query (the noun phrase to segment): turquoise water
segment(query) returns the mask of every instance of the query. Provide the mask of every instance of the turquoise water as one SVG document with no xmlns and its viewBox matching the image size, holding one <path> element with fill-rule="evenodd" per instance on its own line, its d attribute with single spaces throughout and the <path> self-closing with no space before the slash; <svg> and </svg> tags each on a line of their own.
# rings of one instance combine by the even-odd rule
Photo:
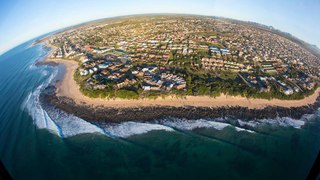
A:
<svg viewBox="0 0 320 180">
<path fill-rule="evenodd" d="M 303 117 L 307 122 L 285 118 L 262 120 L 249 123 L 250 128 L 238 127 L 225 123 L 222 119 L 184 121 L 172 118 L 150 123 L 124 123 L 119 125 L 109 124 L 100 125 L 92 124 L 54 109 L 46 111 L 42 108 L 37 99 L 40 92 L 49 82 L 53 82 L 63 67 L 35 66 L 34 62 L 43 58 L 47 53 L 47 49 L 40 45 L 29 47 L 32 42 L 27 42 L 0 57 L 0 158 L 15 179 L 178 179 L 304 179 L 313 163 L 320 148 L 320 120 L 319 113 Z"/>
</svg>

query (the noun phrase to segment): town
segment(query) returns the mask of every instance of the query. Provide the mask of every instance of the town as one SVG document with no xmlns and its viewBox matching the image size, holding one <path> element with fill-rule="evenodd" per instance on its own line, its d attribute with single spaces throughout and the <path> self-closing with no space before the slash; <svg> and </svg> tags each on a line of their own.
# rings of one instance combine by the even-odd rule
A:
<svg viewBox="0 0 320 180">
<path fill-rule="evenodd" d="M 50 45 L 57 47 L 50 58 L 75 60 L 79 62 L 79 67 L 75 75 L 75 79 L 80 85 L 82 92 L 89 96 L 98 97 L 113 97 L 128 98 L 153 97 L 172 94 L 181 95 L 203 95 L 216 96 L 221 93 L 254 97 L 292 99 L 297 99 L 311 93 L 318 85 L 320 73 L 320 59 L 306 49 L 284 37 L 274 33 L 267 29 L 259 28 L 249 24 L 232 22 L 224 19 L 194 16 L 159 16 L 139 17 L 128 17 L 91 24 L 57 34 L 49 39 Z"/>
</svg>

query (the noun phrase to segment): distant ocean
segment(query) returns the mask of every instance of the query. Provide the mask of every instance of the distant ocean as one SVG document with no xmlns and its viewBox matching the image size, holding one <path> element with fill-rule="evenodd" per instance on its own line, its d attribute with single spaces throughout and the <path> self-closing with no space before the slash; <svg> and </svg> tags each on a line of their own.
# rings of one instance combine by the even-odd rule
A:
<svg viewBox="0 0 320 180">
<path fill-rule="evenodd" d="M 294 120 L 289 118 L 263 119 L 247 122 L 240 119 L 232 119 L 238 126 L 226 123 L 224 118 L 214 119 L 202 119 L 188 120 L 173 118 L 161 119 L 148 123 L 129 122 L 118 124 L 93 124 L 54 108 L 45 111 L 39 101 L 39 94 L 44 88 L 53 83 L 62 76 L 63 70 L 62 66 L 53 67 L 48 65 L 36 66 L 35 62 L 43 59 L 48 54 L 48 49 L 41 45 L 30 46 L 33 41 L 29 41 L 0 56 L 0 158 L 3 162 L 14 179 L 180 179 L 305 179 L 320 149 L 320 110 L 315 114 L 305 116 L 301 119 Z"/>
</svg>

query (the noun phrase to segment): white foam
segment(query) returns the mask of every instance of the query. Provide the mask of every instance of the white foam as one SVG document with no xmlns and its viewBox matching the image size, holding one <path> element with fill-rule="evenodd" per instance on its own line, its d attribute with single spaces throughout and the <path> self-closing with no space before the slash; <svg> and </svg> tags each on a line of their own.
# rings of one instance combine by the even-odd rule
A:
<svg viewBox="0 0 320 180">
<path fill-rule="evenodd" d="M 133 135 L 142 134 L 157 130 L 166 131 L 174 131 L 174 129 L 185 130 L 192 130 L 200 128 L 213 128 L 219 130 L 221 130 L 228 126 L 233 126 L 230 124 L 226 123 L 224 118 L 219 118 L 212 120 L 199 119 L 197 120 L 192 120 L 173 118 L 169 118 L 157 121 L 153 123 L 126 122 L 118 124 L 113 124 L 95 125 L 75 116 L 66 113 L 53 107 L 43 109 L 39 100 L 39 97 L 42 90 L 49 85 L 56 75 L 58 71 L 57 68 L 50 76 L 47 81 L 42 84 L 29 94 L 23 104 L 23 108 L 27 110 L 32 117 L 37 128 L 46 129 L 62 137 L 68 137 L 80 134 L 93 133 L 97 133 L 112 137 L 128 137 Z M 288 117 L 271 119 L 263 119 L 251 121 L 246 121 L 238 120 L 240 127 L 235 127 L 235 131 L 246 131 L 254 134 L 254 131 L 242 127 L 245 126 L 256 127 L 263 124 L 287 127 L 301 128 L 305 123 L 306 120 L 311 119 L 315 115 L 305 115 L 299 121 Z M 40 73 L 44 76 L 46 76 L 50 73 L 46 70 Z M 318 111 L 319 114 L 320 109 Z"/>
<path fill-rule="evenodd" d="M 147 133 L 151 131 L 159 130 L 168 131 L 173 131 L 173 129 L 169 127 L 164 126 L 159 124 L 141 123 L 137 122 L 125 122 L 123 123 L 111 125 L 105 125 L 104 129 L 112 135 L 114 136 L 121 137 L 128 137 L 134 135 Z"/>
<path fill-rule="evenodd" d="M 235 127 L 236 131 L 241 132 L 239 131 L 244 131 L 252 133 L 256 133 L 253 131 L 248 129 L 237 127 Z"/>
<path fill-rule="evenodd" d="M 194 120 L 190 120 L 174 118 L 170 118 L 170 119 L 161 120 L 160 123 L 165 125 L 171 127 L 178 129 L 185 130 L 191 130 L 199 128 L 213 128 L 219 130 L 221 130 L 228 126 L 230 126 L 230 124 L 220 122 L 204 120 L 205 119 Z"/>
<path fill-rule="evenodd" d="M 42 129 L 45 128 L 52 132 L 56 133 L 56 134 L 60 135 L 58 126 L 56 124 L 48 115 L 47 112 L 44 111 L 40 104 L 39 100 L 39 96 L 42 89 L 48 85 L 56 74 L 54 73 L 50 76 L 49 81 L 49 82 L 42 84 L 38 87 L 34 90 L 36 91 L 30 93 L 27 97 L 22 106 L 23 106 L 23 109 L 27 109 L 28 112 L 31 117 L 33 118 L 34 122 L 38 128 Z"/>
<path fill-rule="evenodd" d="M 47 108 L 47 111 L 42 108 L 39 98 L 41 91 L 48 86 L 57 74 L 56 70 L 48 79 L 48 80 L 39 86 L 32 92 L 28 95 L 22 106 L 23 109 L 26 109 L 34 121 L 35 125 L 40 129 L 48 129 L 49 131 L 58 135 L 61 137 L 67 137 L 74 136 L 79 134 L 94 133 L 99 133 L 107 136 L 114 137 L 127 137 L 136 134 L 141 134 L 146 133 L 150 131 L 157 130 L 162 130 L 171 131 L 174 129 L 161 125 L 157 124 L 139 123 L 131 122 L 127 122 L 116 125 L 107 125 L 103 128 L 100 127 L 75 116 L 66 113 L 53 107 Z"/>
<path fill-rule="evenodd" d="M 28 95 L 24 103 L 22 108 L 27 110 L 30 115 L 34 121 L 35 125 L 40 129 L 47 129 L 52 132 L 62 137 L 68 137 L 73 136 L 78 134 L 91 133 L 98 133 L 105 134 L 102 129 L 86 121 L 74 116 L 53 108 L 49 112 L 45 111 L 41 105 L 39 98 L 41 92 L 44 88 L 48 86 L 57 74 L 57 69 L 52 74 L 48 79 L 48 80 L 39 86 L 32 92 Z"/>
<path fill-rule="evenodd" d="M 213 120 L 207 120 L 203 119 L 195 120 L 188 120 L 184 119 L 170 118 L 171 119 L 161 120 L 160 123 L 165 125 L 171 127 L 182 130 L 192 130 L 202 128 L 213 128 L 217 130 L 222 130 L 227 127 L 230 126 L 230 127 L 234 127 L 236 131 L 246 131 L 252 133 L 254 133 L 254 131 L 239 127 L 234 126 L 228 123 L 222 122 L 220 122 L 226 120 L 223 118 L 217 118 Z"/>
<path fill-rule="evenodd" d="M 46 76 L 50 73 L 46 70 L 42 70 L 44 71 L 41 71 L 42 76 Z"/>
<path fill-rule="evenodd" d="M 257 121 L 246 121 L 238 120 L 238 122 L 241 127 L 245 126 L 254 127 L 258 126 L 260 123 Z"/>
<path fill-rule="evenodd" d="M 60 110 L 53 108 L 48 111 L 48 113 L 52 118 L 57 125 L 58 125 L 60 133 L 59 133 L 61 137 L 69 137 L 81 134 L 96 133 L 107 135 L 104 131 L 104 130 L 97 126 L 84 120 L 73 115 L 68 114 Z"/>
<path fill-rule="evenodd" d="M 73 115 L 68 114 L 60 110 L 53 107 L 46 107 L 45 109 L 42 107 L 39 99 L 41 91 L 47 87 L 51 83 L 58 73 L 58 69 L 54 69 L 53 72 L 47 80 L 36 88 L 34 91 L 29 94 L 25 100 L 22 105 L 22 109 L 26 109 L 29 114 L 32 118 L 37 128 L 42 129 L 47 129 L 51 132 L 61 137 L 67 137 L 74 136 L 79 134 L 94 133 L 99 133 L 107 136 L 114 137 L 127 137 L 136 134 L 141 134 L 146 133 L 150 131 L 157 130 L 173 131 L 173 129 L 159 124 L 138 123 L 134 122 L 127 122 L 115 125 L 104 125 L 102 129 L 99 125 L 95 125 Z M 48 76 L 49 71 L 42 67 L 40 73 L 43 76 Z M 35 64 L 33 63 L 28 67 L 32 70 L 36 68 Z M 41 56 L 37 57 L 38 60 Z"/>
<path fill-rule="evenodd" d="M 238 122 L 241 127 L 245 126 L 256 127 L 260 125 L 269 125 L 274 126 L 289 127 L 293 127 L 298 129 L 305 125 L 305 121 L 314 117 L 313 115 L 305 115 L 300 119 L 294 119 L 287 117 L 278 117 L 273 119 L 265 118 L 267 119 L 262 119 L 247 121 L 238 120 Z"/>
<path fill-rule="evenodd" d="M 302 120 L 297 120 L 287 117 L 281 117 L 283 118 L 277 117 L 279 118 L 271 119 L 266 119 L 258 120 L 262 123 L 272 125 L 280 126 L 285 127 L 289 127 L 300 128 L 306 123 Z"/>
<path fill-rule="evenodd" d="M 313 114 L 306 114 L 302 116 L 300 120 L 307 121 L 314 119 L 318 116 L 320 115 L 319 113 L 319 109 Z"/>
<path fill-rule="evenodd" d="M 21 108 L 28 110 L 27 111 L 34 121 L 37 128 L 42 129 L 47 129 L 51 132 L 61 137 L 69 137 L 81 134 L 92 133 L 97 133 L 113 137 L 115 136 L 120 137 L 127 137 L 136 134 L 141 134 L 146 133 L 153 130 L 161 130 L 172 131 L 172 129 L 158 124 L 153 124 L 141 123 L 129 122 L 123 123 L 116 125 L 108 125 L 103 128 L 88 122 L 84 120 L 73 115 L 68 114 L 60 110 L 53 107 L 47 108 L 44 110 L 40 102 L 39 97 L 42 90 L 49 85 L 56 75 L 58 71 L 54 71 L 47 81 L 39 86 L 32 92 L 28 95 Z M 46 75 L 45 72 L 41 74 Z"/>
</svg>

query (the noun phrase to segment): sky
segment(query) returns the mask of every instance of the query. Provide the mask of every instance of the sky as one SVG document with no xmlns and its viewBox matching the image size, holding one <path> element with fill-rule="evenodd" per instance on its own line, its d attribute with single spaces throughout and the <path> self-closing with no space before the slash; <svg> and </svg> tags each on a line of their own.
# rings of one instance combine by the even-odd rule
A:
<svg viewBox="0 0 320 180">
<path fill-rule="evenodd" d="M 0 0 L 0 54 L 1 54 L 26 41 L 49 32 L 73 25 L 97 19 L 124 15 L 156 13 L 177 13 L 220 16 L 247 21 L 251 21 L 273 26 L 277 29 L 287 32 L 309 43 L 314 44 L 320 47 L 320 0 L 160 0 L 63 0 Z"/>
</svg>

